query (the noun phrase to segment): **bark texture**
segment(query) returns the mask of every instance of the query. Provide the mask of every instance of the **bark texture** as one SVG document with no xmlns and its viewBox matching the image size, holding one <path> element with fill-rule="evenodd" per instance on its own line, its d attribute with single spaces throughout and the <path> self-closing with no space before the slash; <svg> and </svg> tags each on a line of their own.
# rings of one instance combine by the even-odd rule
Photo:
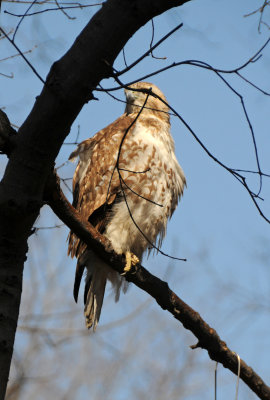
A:
<svg viewBox="0 0 270 400">
<path fill-rule="evenodd" d="M 0 341 L 0 400 L 4 399 L 10 366 L 21 298 L 23 267 L 26 258 L 27 248 L 27 239 L 31 233 L 31 229 L 43 203 L 43 193 L 46 180 L 53 167 L 54 161 L 66 136 L 69 132 L 71 125 L 85 103 L 91 100 L 93 88 L 103 79 L 112 75 L 110 67 L 122 48 L 132 35 L 142 26 L 154 17 L 173 7 L 182 5 L 189 0 L 108 0 L 94 16 L 81 33 L 67 53 L 52 66 L 41 94 L 37 97 L 32 110 L 12 142 L 12 150 L 9 155 L 9 162 L 0 185 Z"/>
</svg>

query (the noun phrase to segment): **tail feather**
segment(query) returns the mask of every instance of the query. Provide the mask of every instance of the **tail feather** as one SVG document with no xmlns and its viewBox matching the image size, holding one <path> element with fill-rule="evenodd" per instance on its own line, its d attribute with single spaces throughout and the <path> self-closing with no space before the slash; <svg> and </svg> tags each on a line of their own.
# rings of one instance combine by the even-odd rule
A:
<svg viewBox="0 0 270 400">
<path fill-rule="evenodd" d="M 76 303 L 77 303 L 79 291 L 81 281 L 82 277 L 85 267 L 85 265 L 80 263 L 79 259 L 76 268 L 74 284 L 73 293 L 74 299 Z"/>
<path fill-rule="evenodd" d="M 106 273 L 95 268 L 92 275 L 87 277 L 86 280 L 85 294 L 86 300 L 85 305 L 84 312 L 86 323 L 87 328 L 90 329 L 93 325 L 93 329 L 95 332 L 100 317 L 104 296 L 107 278 Z"/>
<path fill-rule="evenodd" d="M 90 288 L 92 278 L 89 275 L 89 279 L 87 279 L 85 283 L 84 296 L 84 305 L 86 304 L 87 298 L 88 293 Z"/>
<path fill-rule="evenodd" d="M 125 279 L 112 269 L 93 252 L 88 249 L 82 253 L 78 259 L 75 277 L 74 288 L 73 292 L 75 301 L 77 300 L 81 281 L 85 268 L 87 272 L 85 281 L 84 300 L 85 307 L 84 312 L 86 323 L 88 330 L 92 327 L 95 332 L 100 317 L 107 279 L 110 281 L 115 292 L 115 301 L 118 301 L 121 288 L 126 292 L 128 283 Z"/>
</svg>

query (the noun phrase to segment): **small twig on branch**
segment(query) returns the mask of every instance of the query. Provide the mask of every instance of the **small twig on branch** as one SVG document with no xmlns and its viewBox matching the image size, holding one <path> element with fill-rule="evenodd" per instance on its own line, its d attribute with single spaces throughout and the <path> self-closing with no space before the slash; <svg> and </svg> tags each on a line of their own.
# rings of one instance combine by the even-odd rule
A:
<svg viewBox="0 0 270 400">
<path fill-rule="evenodd" d="M 263 94 L 267 96 L 270 96 L 270 93 L 262 89 L 258 86 L 249 80 L 237 71 L 235 73 L 243 80 L 251 86 L 255 88 L 257 90 Z"/>
<path fill-rule="evenodd" d="M 6 10 L 3 12 L 5 13 L 12 16 L 17 17 L 27 17 L 52 11 L 62 11 L 67 18 L 70 19 L 75 19 L 75 17 L 71 17 L 63 10 L 72 9 L 81 9 L 89 7 L 100 6 L 102 5 L 102 1 L 101 3 L 90 4 L 86 5 L 66 6 L 57 5 L 59 7 L 49 8 L 42 10 L 24 14 L 18 14 L 10 12 Z M 38 3 L 36 3 L 39 5 L 42 5 Z"/>
<path fill-rule="evenodd" d="M 232 168 L 233 171 L 237 172 L 241 172 L 253 174 L 258 174 L 258 171 L 243 169 L 236 169 Z M 261 175 L 266 177 L 270 177 L 270 174 L 268 174 L 261 172 Z"/>
<path fill-rule="evenodd" d="M 152 18 L 151 22 L 152 28 L 152 35 L 150 45 L 150 49 L 152 49 L 153 45 L 155 30 L 154 21 Z M 150 55 L 151 53 L 151 57 L 157 59 L 161 60 L 165 60 L 168 58 L 164 56 L 165 57 L 158 57 L 153 54 L 153 50 L 151 50 Z"/>
<path fill-rule="evenodd" d="M 127 68 L 128 66 L 126 59 L 125 51 L 125 47 L 123 47 L 122 52 L 124 63 Z"/>
<path fill-rule="evenodd" d="M 263 21 L 262 20 L 266 5 L 267 6 L 269 6 L 270 2 L 266 0 L 264 0 L 263 5 L 257 9 L 245 15 L 244 16 L 244 17 L 248 17 L 258 13 L 259 12 L 260 14 L 258 26 L 258 32 L 261 33 L 261 29 L 260 29 L 262 24 L 266 25 L 268 28 L 269 29 L 270 27 Z"/>
<path fill-rule="evenodd" d="M 36 76 L 40 79 L 43 84 L 45 85 L 45 82 L 41 76 L 37 71 L 35 68 L 25 56 L 24 54 L 15 43 L 14 40 L 14 36 L 16 35 L 13 35 L 13 39 L 10 39 L 7 33 L 0 27 L 0 30 L 8 41 L 11 43 L 18 52 L 20 55 L 32 70 Z"/>
<path fill-rule="evenodd" d="M 21 24 L 22 23 L 24 18 L 27 14 L 28 12 L 37 1 L 38 0 L 33 0 L 25 12 L 21 17 L 21 18 L 16 27 L 14 31 L 13 37 L 12 38 L 12 42 L 16 41 L 15 40 L 15 37 Z"/>
<path fill-rule="evenodd" d="M 0 59 L 0 63 L 1 62 L 8 60 L 9 60 L 16 57 L 21 56 L 21 54 L 20 53 L 16 53 L 18 54 L 11 55 L 4 58 Z M 23 55 L 31 53 L 36 47 L 37 49 L 37 45 L 36 45 L 31 49 L 28 50 L 22 53 L 25 54 Z"/>
<path fill-rule="evenodd" d="M 156 44 L 151 47 L 140 57 L 138 59 L 123 70 L 118 72 L 117 75 L 118 76 L 119 76 L 127 72 L 140 62 L 150 54 L 152 54 L 153 50 L 156 48 L 169 37 L 173 34 L 183 26 L 183 23 L 181 23 L 178 25 L 159 40 Z"/>
<path fill-rule="evenodd" d="M 61 179 L 61 180 L 63 184 L 72 195 L 72 190 L 66 182 L 66 180 L 65 179 Z"/>
<path fill-rule="evenodd" d="M 167 283 L 161 280 L 150 273 L 142 266 L 137 264 L 134 269 L 126 274 L 125 278 L 152 296 L 163 309 L 169 311 L 184 327 L 192 332 L 198 340 L 197 344 L 191 347 L 192 349 L 201 348 L 207 350 L 210 358 L 220 363 L 231 371 L 237 376 L 239 361 L 237 355 L 227 347 L 226 343 L 220 339 L 216 331 L 212 328 L 203 320 L 199 314 L 177 296 L 169 287 Z M 123 273 L 125 266 L 125 257 L 118 255 L 113 251 L 109 240 L 102 235 L 87 221 L 82 220 L 81 216 L 77 210 L 75 210 L 65 197 L 60 187 L 60 181 L 55 172 L 48 179 L 45 195 L 45 199 L 55 213 L 71 230 L 103 259 L 115 270 L 120 273 Z M 240 377 L 257 396 L 263 400 L 270 400 L 270 389 L 256 373 L 241 359 L 240 366 Z"/>
<path fill-rule="evenodd" d="M 267 4 L 269 4 L 270 2 L 266 0 L 264 0 L 264 4 L 255 10 L 244 15 L 244 17 L 248 17 L 253 15 L 257 13 L 258 12 L 262 12 Z"/>
<path fill-rule="evenodd" d="M 34 232 L 32 233 L 36 233 L 40 230 L 45 230 L 58 229 L 63 227 L 64 226 L 66 225 L 64 224 L 57 224 L 53 226 L 43 226 L 45 227 L 41 226 L 37 227 L 38 226 L 34 226 L 33 229 Z"/>
<path fill-rule="evenodd" d="M 76 17 L 72 17 L 69 15 L 68 14 L 65 10 L 64 7 L 63 7 L 59 4 L 58 0 L 54 0 L 56 5 L 57 5 L 57 10 L 60 10 L 64 16 L 65 15 L 68 19 L 72 20 L 76 19 Z"/>
<path fill-rule="evenodd" d="M 14 77 L 13 73 L 12 73 L 9 75 L 5 74 L 0 72 L 0 75 L 6 78 L 13 79 Z"/>
</svg>

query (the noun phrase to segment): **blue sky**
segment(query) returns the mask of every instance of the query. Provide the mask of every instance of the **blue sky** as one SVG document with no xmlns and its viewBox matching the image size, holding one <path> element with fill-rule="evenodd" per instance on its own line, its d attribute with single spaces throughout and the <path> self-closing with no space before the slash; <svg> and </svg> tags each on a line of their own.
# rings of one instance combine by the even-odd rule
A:
<svg viewBox="0 0 270 400">
<path fill-rule="evenodd" d="M 168 227 L 168 233 L 161 249 L 167 253 L 189 259 L 186 263 L 174 262 L 168 277 L 170 286 L 188 303 L 198 311 L 232 348 L 266 380 L 270 373 L 269 360 L 270 337 L 269 304 L 269 224 L 261 218 L 244 188 L 226 171 L 211 160 L 177 118 L 172 116 L 172 133 L 175 141 L 177 157 L 187 176 L 187 187 L 183 198 Z M 180 22 L 185 25 L 157 49 L 154 54 L 167 60 L 157 60 L 149 57 L 121 78 L 126 83 L 174 62 L 192 59 L 201 60 L 221 69 L 231 69 L 241 65 L 253 56 L 270 35 L 270 31 L 264 25 L 258 34 L 259 14 L 243 17 L 261 4 L 250 0 L 229 1 L 221 0 L 196 0 L 155 19 L 155 42 Z M 235 168 L 256 169 L 255 157 L 250 131 L 239 100 L 214 73 L 191 66 L 180 66 L 149 79 L 163 90 L 169 102 L 192 128 L 210 151 L 224 163 Z M 69 20 L 59 11 L 24 19 L 16 36 L 16 42 L 23 51 L 34 50 L 26 55 L 44 79 L 52 63 L 64 54 L 93 13 L 93 8 L 69 12 L 78 19 Z M 14 74 L 13 80 L 1 76 L 0 103 L 14 125 L 20 126 L 30 111 L 43 85 L 20 57 L 0 62 L 0 73 Z M 270 99 L 235 76 L 227 76 L 228 81 L 243 97 L 255 133 L 262 170 L 270 174 L 269 151 L 270 146 L 269 125 L 269 113 Z M 80 125 L 80 140 L 87 138 L 114 120 L 123 112 L 124 106 L 103 93 L 95 93 L 99 100 L 86 105 L 74 123 L 67 141 L 74 141 Z M 65 258 L 67 229 L 58 233 L 42 232 L 30 240 L 30 260 L 47 265 L 64 261 L 68 266 L 65 281 L 71 292 L 64 294 L 71 298 L 74 262 Z M 147 301 L 148 297 L 133 287 L 115 306 L 110 298 L 105 302 L 100 325 L 122 317 L 133 309 L 138 299 Z M 242 74 L 260 87 L 269 92 L 270 47 L 267 47 L 260 60 L 247 66 Z M 130 40 L 125 49 L 127 61 L 131 62 L 148 49 L 151 38 L 151 24 L 147 24 Z M 144 260 L 144 266 L 162 278 L 172 262 L 160 255 Z M 219 366 L 221 378 L 227 382 L 219 394 L 221 400 L 234 392 L 235 378 Z M 262 192 L 262 210 L 270 218 L 270 181 L 264 178 Z M 57 256 L 49 262 L 46 257 L 34 255 L 37 245 L 43 241 Z M 55 225 L 56 219 L 46 207 L 37 222 L 37 226 Z M 17 19 L 2 13 L 2 25 L 7 32 L 16 25 Z M 74 146 L 64 145 L 58 157 L 57 166 L 65 162 Z M 3 39 L 0 43 L 2 58 L 17 52 Z M 183 329 L 165 312 L 162 320 L 175 332 Z M 63 177 L 72 177 L 74 165 L 69 163 L 59 171 Z M 200 394 L 189 395 L 189 399 L 210 398 L 207 390 Z M 110 335 L 110 340 L 117 346 L 120 328 Z M 3 2 L 2 8 L 15 11 L 23 8 Z M 252 176 L 249 181 L 254 192 L 258 189 L 258 179 Z M 121 54 L 115 64 L 116 69 L 123 69 L 123 58 Z M 197 351 L 198 362 L 207 359 L 206 353 Z M 114 86 L 113 80 L 104 80 L 102 84 L 105 88 Z M 190 333 L 186 335 L 188 344 L 194 344 L 195 340 Z M 213 364 L 209 360 L 207 369 L 211 378 Z M 120 395 L 125 396 L 130 389 L 127 383 Z M 242 399 L 249 395 L 241 383 Z M 163 353 L 166 349 L 165 338 L 159 346 Z M 29 279 L 29 268 L 26 264 L 25 279 Z M 123 100 L 122 90 L 115 93 Z M 0 168 L 1 174 L 6 163 L 2 161 Z M 82 314 L 82 303 L 76 311 Z M 212 388 L 213 383 L 210 377 L 208 387 Z M 152 307 L 155 313 L 157 307 L 153 302 Z M 270 13 L 265 12 L 265 21 Z M 80 322 L 83 327 L 83 315 Z"/>
</svg>

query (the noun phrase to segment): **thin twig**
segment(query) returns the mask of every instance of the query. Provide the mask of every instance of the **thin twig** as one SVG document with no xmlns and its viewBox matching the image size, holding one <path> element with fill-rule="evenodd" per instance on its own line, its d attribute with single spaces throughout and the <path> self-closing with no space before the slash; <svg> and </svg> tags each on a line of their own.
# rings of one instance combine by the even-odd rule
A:
<svg viewBox="0 0 270 400">
<path fill-rule="evenodd" d="M 61 227 L 65 226 L 64 222 L 63 224 L 57 224 L 53 226 L 42 226 L 38 227 L 34 226 L 33 229 L 35 232 L 35 233 L 39 230 L 49 230 L 63 228 Z"/>
<path fill-rule="evenodd" d="M 117 76 L 119 76 L 127 72 L 140 62 L 150 54 L 152 53 L 155 48 L 156 48 L 169 37 L 183 26 L 183 23 L 181 23 L 178 25 L 164 36 L 153 46 L 148 49 L 144 54 L 131 64 L 127 67 L 121 71 L 117 73 Z"/>
<path fill-rule="evenodd" d="M 40 79 L 40 80 L 45 86 L 45 81 L 43 79 L 34 67 L 28 60 L 25 56 L 24 54 L 18 47 L 15 43 L 14 40 L 9 38 L 9 37 L 4 30 L 0 27 L 0 30 L 7 39 L 14 47 L 25 61 L 32 70 L 36 76 Z"/>
<path fill-rule="evenodd" d="M 122 52 L 124 63 L 126 67 L 128 67 L 126 59 L 125 50 L 125 49 L 123 46 Z"/>
<path fill-rule="evenodd" d="M 70 6 L 66 6 L 62 7 L 60 4 L 59 7 L 49 8 L 43 10 L 32 12 L 33 13 L 19 14 L 13 13 L 6 10 L 3 12 L 5 13 L 12 16 L 17 17 L 27 17 L 36 15 L 52 11 L 61 11 L 70 19 L 75 19 L 75 17 L 71 17 L 66 14 L 65 11 L 67 9 L 82 9 L 82 8 L 98 6 L 102 5 L 102 1 L 101 3 L 97 3 L 89 5 L 84 5 Z"/>
<path fill-rule="evenodd" d="M 26 11 L 22 16 L 21 14 L 21 18 L 16 27 L 14 31 L 14 32 L 12 39 L 13 44 L 15 40 L 15 37 L 21 24 L 22 23 L 24 18 L 27 14 L 28 12 L 36 2 L 38 0 L 33 0 L 29 6 Z"/>
<path fill-rule="evenodd" d="M 155 30 L 154 21 L 155 20 L 151 19 L 152 31 L 152 35 L 150 45 L 150 49 L 152 49 L 153 45 Z M 166 57 L 158 57 L 153 54 L 153 50 L 151 50 L 150 55 L 151 53 L 151 57 L 157 59 L 161 60 L 165 60 L 168 58 Z"/>
<path fill-rule="evenodd" d="M 6 61 L 16 57 L 21 56 L 21 54 L 19 53 L 15 54 L 14 54 L 1 59 L 0 58 L 0 62 Z M 35 48 L 37 48 L 36 44 L 33 48 L 22 53 L 25 54 L 23 55 L 31 53 Z"/>
</svg>

